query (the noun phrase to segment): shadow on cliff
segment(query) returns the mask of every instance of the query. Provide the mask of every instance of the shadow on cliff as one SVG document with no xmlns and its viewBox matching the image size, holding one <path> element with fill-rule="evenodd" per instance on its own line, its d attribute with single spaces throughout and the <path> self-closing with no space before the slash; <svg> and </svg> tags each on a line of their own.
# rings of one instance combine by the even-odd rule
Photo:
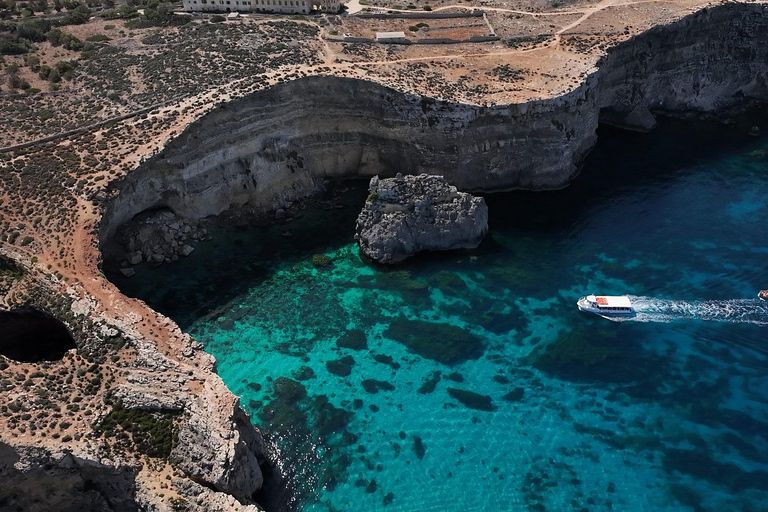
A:
<svg viewBox="0 0 768 512">
<path fill-rule="evenodd" d="M 656 129 L 646 133 L 640 133 L 602 124 L 598 129 L 598 143 L 582 165 L 581 171 L 568 187 L 552 191 L 515 191 L 484 195 L 489 208 L 489 224 L 492 234 L 497 228 L 511 229 L 517 234 L 539 234 L 543 231 L 556 231 L 572 229 L 587 212 L 625 196 L 628 190 L 657 190 L 678 179 L 681 172 L 694 173 L 698 166 L 730 152 L 735 148 L 756 141 L 749 131 L 752 126 L 765 125 L 768 112 L 768 103 L 755 103 L 749 109 L 737 112 L 723 120 L 707 119 L 694 120 L 672 117 L 660 117 Z M 484 244 L 480 247 L 493 252 L 494 244 Z"/>
<path fill-rule="evenodd" d="M 112 468 L 67 454 L 60 459 L 54 459 L 40 449 L 38 453 L 29 454 L 36 460 L 37 464 L 23 471 L 13 466 L 21 459 L 19 455 L 11 446 L 0 442 L 0 510 L 7 511 L 42 512 L 137 512 L 142 510 L 135 501 L 136 487 L 135 480 L 136 474 L 134 469 L 126 467 Z"/>
</svg>

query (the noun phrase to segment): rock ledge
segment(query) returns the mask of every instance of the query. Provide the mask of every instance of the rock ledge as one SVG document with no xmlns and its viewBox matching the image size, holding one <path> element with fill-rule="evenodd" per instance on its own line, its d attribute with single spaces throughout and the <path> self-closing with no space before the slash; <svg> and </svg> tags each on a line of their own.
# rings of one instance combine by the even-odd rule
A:
<svg viewBox="0 0 768 512">
<path fill-rule="evenodd" d="M 484 199 L 460 192 L 455 187 L 448 184 L 442 176 L 423 174 L 416 176 L 403 176 L 399 174 L 394 178 L 382 179 L 372 178 L 369 187 L 370 194 L 357 220 L 355 237 L 363 253 L 372 260 L 386 264 L 397 263 L 421 251 L 434 251 L 477 247 L 488 230 L 488 211 Z"/>
</svg>

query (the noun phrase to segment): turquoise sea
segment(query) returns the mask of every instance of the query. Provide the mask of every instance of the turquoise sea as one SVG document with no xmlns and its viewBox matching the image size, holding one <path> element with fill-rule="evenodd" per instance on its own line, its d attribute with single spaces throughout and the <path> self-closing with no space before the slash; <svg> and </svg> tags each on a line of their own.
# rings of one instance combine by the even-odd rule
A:
<svg viewBox="0 0 768 512">
<path fill-rule="evenodd" d="M 748 137 L 749 125 L 767 127 L 765 110 L 756 110 L 733 124 L 666 120 L 650 135 L 600 128 L 599 143 L 571 187 L 550 193 L 516 192 L 489 195 L 490 234 L 477 251 L 422 255 L 390 270 L 361 262 L 352 237 L 355 218 L 366 196 L 366 182 L 345 182 L 332 186 L 327 195 L 346 207 L 314 202 L 289 224 L 267 227 L 225 226 L 184 261 L 156 269 L 139 268 L 133 279 L 112 277 L 121 288 L 175 319 L 216 357 L 222 378 L 266 433 L 275 461 L 259 499 L 269 510 L 344 511 L 568 511 L 760 511 L 768 507 L 768 305 L 755 299 L 758 289 L 768 288 L 768 135 Z M 635 295 L 640 312 L 633 320 L 614 322 L 576 311 L 577 297 L 590 293 Z M 317 268 L 311 260 L 316 253 L 331 257 L 331 265 Z"/>
</svg>

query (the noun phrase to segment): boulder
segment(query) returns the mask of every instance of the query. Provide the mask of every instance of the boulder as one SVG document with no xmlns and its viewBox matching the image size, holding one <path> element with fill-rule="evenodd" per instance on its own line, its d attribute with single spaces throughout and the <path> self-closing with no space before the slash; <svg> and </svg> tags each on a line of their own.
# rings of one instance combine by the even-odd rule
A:
<svg viewBox="0 0 768 512">
<path fill-rule="evenodd" d="M 129 278 L 129 277 L 133 277 L 135 275 L 135 271 L 133 268 L 129 267 L 127 268 L 122 268 L 119 270 L 122 275 Z"/>
<path fill-rule="evenodd" d="M 136 252 L 132 252 L 127 255 L 128 262 L 132 265 L 137 265 L 141 263 L 143 259 L 143 255 L 141 251 L 134 251 Z"/>
<path fill-rule="evenodd" d="M 357 220 L 355 237 L 363 254 L 377 262 L 387 264 L 397 263 L 421 251 L 432 251 L 456 249 L 469 249 L 477 247 L 488 230 L 488 211 L 484 199 L 461 192 L 447 183 L 443 177 L 425 174 L 404 177 L 398 174 L 395 178 L 384 179 L 372 178 L 369 187 L 369 197 Z"/>
</svg>

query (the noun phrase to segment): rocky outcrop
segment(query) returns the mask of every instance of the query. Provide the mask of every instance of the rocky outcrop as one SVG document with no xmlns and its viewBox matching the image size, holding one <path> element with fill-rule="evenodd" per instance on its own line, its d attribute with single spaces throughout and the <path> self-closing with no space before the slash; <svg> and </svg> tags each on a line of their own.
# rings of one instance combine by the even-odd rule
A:
<svg viewBox="0 0 768 512">
<path fill-rule="evenodd" d="M 453 186 L 449 185 L 443 177 L 431 175 L 405 176 L 398 174 L 395 178 L 383 179 L 372 177 L 369 188 L 369 197 L 357 220 L 355 237 L 363 254 L 374 261 L 386 264 L 397 263 L 421 251 L 435 251 L 478 247 L 488 230 L 488 210 L 484 200 L 459 191 Z"/>
<path fill-rule="evenodd" d="M 205 389 L 190 402 L 190 418 L 179 434 L 178 443 L 171 455 L 171 460 L 193 480 L 227 493 L 246 503 L 251 501 L 253 496 L 261 487 L 263 479 L 259 464 L 265 462 L 265 449 L 263 440 L 254 429 L 245 413 L 239 408 L 238 399 L 231 394 L 217 376 L 207 381 Z"/>
<path fill-rule="evenodd" d="M 22 302 L 58 320 L 77 347 L 52 360 L 25 362 L 0 357 L 0 369 L 7 378 L 0 381 L 0 399 L 12 412 L 0 416 L 0 510 L 126 511 L 141 510 L 171 511 L 184 503 L 184 510 L 258 512 L 253 496 L 264 481 L 259 466 L 266 459 L 262 437 L 239 406 L 239 402 L 215 372 L 215 359 L 202 350 L 203 346 L 181 331 L 172 321 L 136 302 L 131 306 L 121 302 L 113 317 L 100 310 L 97 298 L 68 287 L 63 289 L 58 281 L 21 262 L 14 265 L 0 255 L 0 271 L 10 279 L 0 282 L 0 303 L 7 307 Z M 145 445 L 130 433 L 150 429 L 158 444 Z M 15 375 L 31 375 L 35 388 L 23 384 Z M 164 471 L 174 462 L 173 474 Z M 119 427 L 112 421 L 120 413 Z"/>
<path fill-rule="evenodd" d="M 121 272 L 129 278 L 134 274 L 132 267 L 143 262 L 153 266 L 169 263 L 190 255 L 194 250 L 193 244 L 197 241 L 207 239 L 207 229 L 196 219 L 184 219 L 168 210 L 154 210 L 137 216 L 121 226 L 111 244 L 103 250 L 105 259 L 121 263 Z"/>
</svg>

